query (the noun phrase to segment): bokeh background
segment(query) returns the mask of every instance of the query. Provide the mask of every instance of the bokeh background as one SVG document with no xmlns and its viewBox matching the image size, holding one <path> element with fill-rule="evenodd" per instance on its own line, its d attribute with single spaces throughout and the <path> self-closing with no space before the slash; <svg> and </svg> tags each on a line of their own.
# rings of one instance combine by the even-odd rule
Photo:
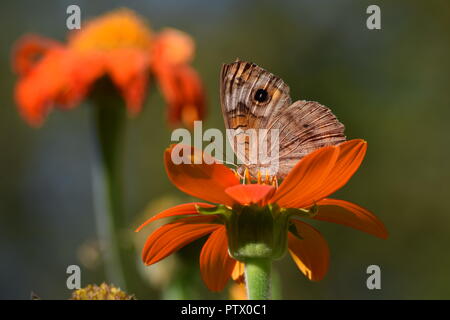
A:
<svg viewBox="0 0 450 320">
<path fill-rule="evenodd" d="M 449 69 L 450 2 L 446 1 L 282 1 L 173 1 L 19 1 L 1 1 L 0 17 L 0 299 L 29 299 L 31 290 L 44 299 L 65 299 L 71 294 L 66 285 L 66 266 L 77 263 L 82 269 L 82 285 L 105 281 L 104 268 L 99 257 L 91 188 L 92 132 L 89 107 L 87 103 L 69 112 L 54 111 L 41 129 L 31 129 L 19 116 L 12 96 L 16 78 L 11 69 L 11 47 L 20 36 L 32 32 L 63 41 L 66 35 L 66 7 L 71 4 L 80 5 L 83 20 L 123 6 L 138 11 L 156 30 L 169 25 L 185 31 L 194 37 L 197 47 L 194 64 L 207 88 L 209 112 L 203 127 L 224 128 L 219 102 L 218 79 L 221 64 L 239 58 L 253 61 L 280 76 L 290 85 L 293 99 L 317 100 L 330 107 L 344 124 L 348 138 L 365 138 L 369 144 L 368 154 L 361 168 L 350 182 L 336 197 L 350 200 L 372 209 L 386 225 L 390 233 L 389 240 L 382 240 L 342 226 L 323 223 L 315 224 L 329 241 L 331 256 L 329 275 L 318 284 L 307 280 L 288 257 L 276 263 L 285 299 L 450 299 L 450 187 L 450 106 Z M 170 129 L 166 126 L 164 102 L 153 86 L 143 112 L 136 118 L 128 119 L 123 153 L 126 209 L 131 230 L 158 210 L 188 200 L 169 183 L 163 169 L 162 152 L 170 143 Z M 201 282 L 198 267 L 200 240 L 184 249 L 173 259 L 145 270 L 144 277 L 150 285 L 139 298 L 181 298 L 180 287 L 192 298 L 227 298 L 228 290 L 218 294 L 208 292 Z M 378 3 L 382 12 L 382 30 L 373 31 L 366 29 L 366 7 Z M 372 264 L 380 265 L 382 274 L 382 290 L 368 290 L 366 268 Z M 144 239 L 136 239 L 138 255 Z M 170 282 L 176 278 L 179 286 Z"/>
</svg>

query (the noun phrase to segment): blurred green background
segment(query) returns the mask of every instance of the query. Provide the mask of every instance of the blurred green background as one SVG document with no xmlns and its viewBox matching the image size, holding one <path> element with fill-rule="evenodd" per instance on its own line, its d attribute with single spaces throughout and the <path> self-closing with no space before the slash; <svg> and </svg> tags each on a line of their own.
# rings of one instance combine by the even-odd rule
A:
<svg viewBox="0 0 450 320">
<path fill-rule="evenodd" d="M 450 105 L 449 70 L 450 3 L 446 1 L 233 1 L 214 2 L 205 0 L 183 1 L 2 1 L 0 13 L 0 171 L 0 299 L 28 299 L 32 290 L 45 299 L 65 299 L 71 294 L 66 285 L 66 267 L 75 263 L 82 267 L 82 285 L 104 281 L 104 269 L 99 259 L 91 189 L 92 142 L 89 106 L 84 104 L 69 112 L 53 111 L 41 129 L 31 129 L 19 116 L 13 101 L 13 90 L 16 79 L 10 63 L 12 45 L 22 35 L 31 32 L 63 41 L 66 34 L 66 7 L 71 4 L 80 5 L 83 20 L 122 6 L 138 11 L 156 30 L 169 26 L 184 30 L 193 36 L 198 46 L 194 64 L 207 88 L 209 112 L 204 127 L 224 128 L 219 102 L 218 79 L 221 64 L 239 58 L 252 61 L 280 76 L 290 85 L 293 99 L 317 100 L 330 107 L 344 124 L 348 138 L 365 138 L 369 144 L 368 154 L 361 168 L 346 187 L 335 196 L 369 207 L 385 223 L 390 233 L 389 240 L 382 240 L 342 226 L 324 223 L 315 224 L 329 242 L 331 253 L 330 269 L 326 279 L 317 283 L 308 281 L 297 269 L 289 256 L 275 264 L 281 276 L 283 299 L 450 299 L 450 207 L 448 203 L 450 174 Z M 165 123 L 164 102 L 153 84 L 143 112 L 136 118 L 127 120 L 124 156 L 125 202 L 131 230 L 157 210 L 188 200 L 167 180 L 162 161 L 162 152 L 170 143 L 170 130 Z M 200 241 L 184 249 L 166 265 L 147 268 L 146 273 L 152 279 L 152 286 L 142 298 L 177 297 L 168 288 L 167 279 L 175 277 L 195 282 L 188 293 L 191 298 L 227 298 L 227 291 L 217 294 L 208 292 L 201 283 L 198 265 Z M 379 4 L 382 14 L 382 29 L 373 31 L 366 29 L 366 8 L 371 4 Z M 372 264 L 380 265 L 382 274 L 382 290 L 368 290 L 366 268 Z M 181 262 L 190 259 L 190 268 L 185 268 Z"/>
</svg>

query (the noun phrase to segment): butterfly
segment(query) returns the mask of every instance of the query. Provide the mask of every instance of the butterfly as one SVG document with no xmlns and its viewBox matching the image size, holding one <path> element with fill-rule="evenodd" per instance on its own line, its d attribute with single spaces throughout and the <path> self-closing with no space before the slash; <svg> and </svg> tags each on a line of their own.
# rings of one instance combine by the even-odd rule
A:
<svg viewBox="0 0 450 320">
<path fill-rule="evenodd" d="M 238 168 L 238 173 L 244 173 L 246 168 L 252 178 L 263 175 L 268 175 L 282 180 L 300 159 L 317 149 L 325 146 L 336 145 L 346 140 L 344 133 L 344 126 L 328 108 L 316 102 L 300 100 L 292 103 L 289 86 L 284 83 L 282 79 L 251 62 L 242 61 L 238 60 L 222 66 L 220 78 L 220 90 L 221 106 L 229 141 L 233 150 L 241 164 Z M 265 146 L 266 152 L 265 162 L 260 159 L 261 151 Z M 255 140 L 248 132 L 262 132 Z M 277 133 L 274 139 L 269 131 Z M 252 143 L 258 147 L 251 149 Z"/>
</svg>

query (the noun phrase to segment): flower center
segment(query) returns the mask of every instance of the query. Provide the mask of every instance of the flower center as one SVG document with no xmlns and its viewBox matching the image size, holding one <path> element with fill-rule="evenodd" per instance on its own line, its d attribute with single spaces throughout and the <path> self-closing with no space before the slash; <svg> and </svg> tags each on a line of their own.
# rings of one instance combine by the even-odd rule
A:
<svg viewBox="0 0 450 320">
<path fill-rule="evenodd" d="M 256 179 L 252 176 L 251 176 L 249 171 L 246 167 L 242 175 L 238 172 L 241 167 L 237 169 L 239 170 L 234 170 L 236 176 L 244 182 L 241 183 L 246 184 L 256 183 L 258 184 L 271 185 L 276 188 L 278 188 L 278 180 L 276 175 L 269 175 L 268 171 L 266 169 L 263 173 L 262 169 L 257 171 Z"/>
<path fill-rule="evenodd" d="M 134 48 L 146 50 L 151 46 L 152 34 L 148 25 L 132 11 L 127 9 L 120 9 L 104 15 L 87 23 L 81 30 L 73 34 L 69 41 L 69 46 L 74 49 L 80 51 L 103 50 L 108 50 L 122 48 Z"/>
<path fill-rule="evenodd" d="M 257 175 L 257 180 L 256 180 L 258 184 L 264 184 L 271 185 L 276 188 L 278 187 L 278 180 L 276 175 L 271 176 L 270 174 L 269 176 L 267 169 L 264 175 L 261 171 L 262 170 L 258 170 Z"/>
</svg>

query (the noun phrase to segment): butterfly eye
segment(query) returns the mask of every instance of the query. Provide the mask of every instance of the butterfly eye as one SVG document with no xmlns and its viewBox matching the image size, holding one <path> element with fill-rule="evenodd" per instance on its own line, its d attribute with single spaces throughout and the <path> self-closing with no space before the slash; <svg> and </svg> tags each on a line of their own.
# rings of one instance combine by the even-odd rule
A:
<svg viewBox="0 0 450 320">
<path fill-rule="evenodd" d="M 258 102 L 262 103 L 267 101 L 268 99 L 268 92 L 264 89 L 258 89 L 255 94 L 254 97 L 254 99 Z"/>
</svg>

